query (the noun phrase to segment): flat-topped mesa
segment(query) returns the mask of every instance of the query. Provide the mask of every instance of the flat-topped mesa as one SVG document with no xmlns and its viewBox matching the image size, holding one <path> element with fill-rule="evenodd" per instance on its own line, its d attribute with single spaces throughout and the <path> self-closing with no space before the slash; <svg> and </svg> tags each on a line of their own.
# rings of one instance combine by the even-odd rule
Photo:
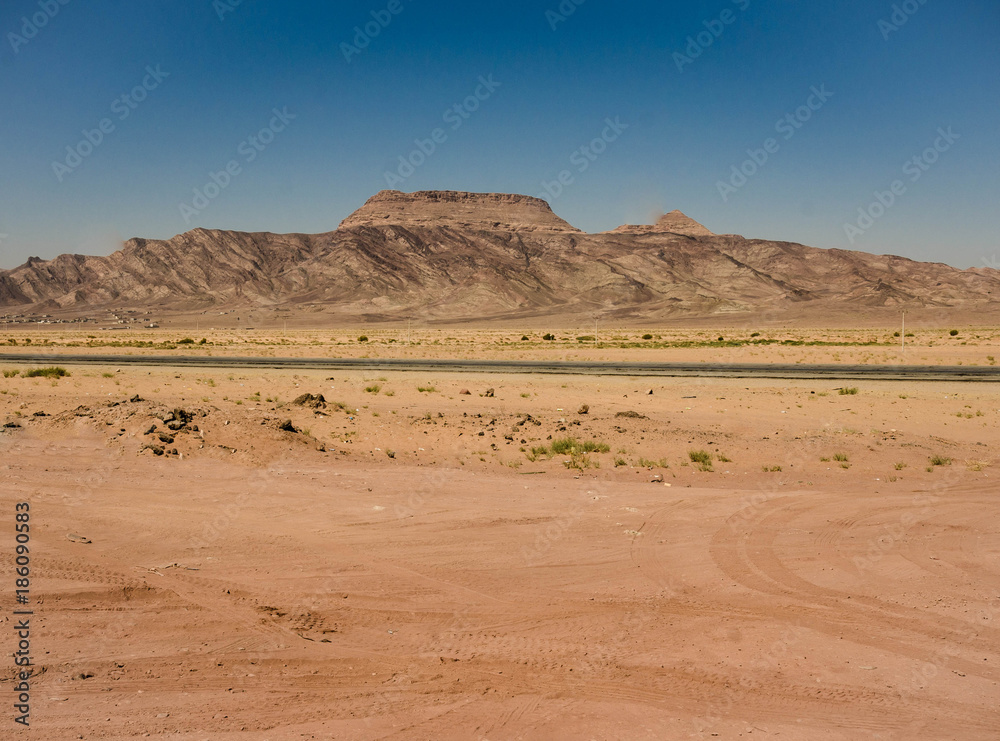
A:
<svg viewBox="0 0 1000 741">
<path fill-rule="evenodd" d="M 677 209 L 660 218 L 655 225 L 623 225 L 609 233 L 619 233 L 640 234 L 668 232 L 688 236 L 714 236 L 716 235 L 701 224 L 690 218 Z"/>
<path fill-rule="evenodd" d="M 546 201 L 530 196 L 495 193 L 474 193 L 450 191 L 428 191 L 409 193 L 391 190 L 384 190 L 375 195 L 340 224 L 341 229 L 362 226 L 386 226 L 390 225 L 436 227 L 453 227 L 467 229 L 532 232 L 582 233 L 556 215 Z"/>
</svg>

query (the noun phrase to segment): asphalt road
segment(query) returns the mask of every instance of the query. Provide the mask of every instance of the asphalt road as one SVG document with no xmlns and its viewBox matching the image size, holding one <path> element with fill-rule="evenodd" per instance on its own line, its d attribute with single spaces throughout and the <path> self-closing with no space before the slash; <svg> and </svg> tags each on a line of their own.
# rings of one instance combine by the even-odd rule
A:
<svg viewBox="0 0 1000 741">
<path fill-rule="evenodd" d="M 357 358 L 280 358 L 113 355 L 75 355 L 1 352 L 0 362 L 42 365 L 140 366 L 341 371 L 347 370 L 468 373 L 549 374 L 646 377 L 697 377 L 852 380 L 961 381 L 1000 382 L 1000 366 L 809 365 L 788 364 L 642 363 L 522 361 L 424 359 L 416 360 Z"/>
</svg>

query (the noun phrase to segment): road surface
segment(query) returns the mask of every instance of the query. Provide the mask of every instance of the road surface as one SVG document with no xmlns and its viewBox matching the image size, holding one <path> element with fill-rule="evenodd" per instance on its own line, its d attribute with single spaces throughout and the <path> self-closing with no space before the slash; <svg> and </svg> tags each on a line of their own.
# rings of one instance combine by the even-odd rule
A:
<svg viewBox="0 0 1000 741">
<path fill-rule="evenodd" d="M 830 365 L 774 364 L 656 363 L 525 361 L 422 359 L 411 360 L 367 358 L 282 358 L 260 357 L 112 355 L 74 355 L 51 353 L 5 353 L 0 353 L 0 362 L 41 365 L 67 365 L 223 368 L 341 371 L 347 370 L 510 374 L 549 374 L 648 377 L 697 377 L 856 380 L 959 381 L 1000 382 L 1000 367 L 986 366 Z"/>
</svg>

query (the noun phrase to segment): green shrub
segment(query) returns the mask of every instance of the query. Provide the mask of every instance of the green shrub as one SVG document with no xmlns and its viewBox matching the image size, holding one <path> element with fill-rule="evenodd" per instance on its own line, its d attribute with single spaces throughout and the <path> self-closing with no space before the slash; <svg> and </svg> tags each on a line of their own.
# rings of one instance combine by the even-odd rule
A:
<svg viewBox="0 0 1000 741">
<path fill-rule="evenodd" d="M 71 375 L 63 367 L 47 367 L 45 368 L 31 369 L 23 373 L 24 377 L 32 378 L 36 377 L 57 378 L 65 377 Z"/>
<path fill-rule="evenodd" d="M 839 389 L 839 395 L 857 395 L 860 390 L 856 387 L 852 387 L 850 388 L 843 388 Z"/>
<path fill-rule="evenodd" d="M 548 341 L 552 341 L 556 340 L 556 336 L 550 333 L 548 333 L 543 336 L 543 340 Z"/>
<path fill-rule="evenodd" d="M 551 448 L 552 452 L 557 455 L 562 455 L 571 454 L 578 444 L 576 440 L 570 437 L 554 440 L 552 441 Z"/>
<path fill-rule="evenodd" d="M 647 341 L 653 339 L 653 335 L 648 333 L 642 336 L 642 339 Z"/>
<path fill-rule="evenodd" d="M 4 370 L 3 373 L 4 378 L 10 378 L 18 376 L 21 372 L 18 370 Z"/>
<path fill-rule="evenodd" d="M 956 329 L 952 329 L 949 333 L 952 337 L 958 336 L 959 332 L 960 331 Z"/>
<path fill-rule="evenodd" d="M 195 344 L 195 340 L 192 338 L 188 337 L 177 341 L 177 344 L 182 344 L 186 345 L 191 344 L 191 345 Z"/>
<path fill-rule="evenodd" d="M 369 340 L 368 336 L 363 335 L 358 337 L 358 342 L 363 343 L 368 342 Z"/>
<path fill-rule="evenodd" d="M 951 458 L 938 455 L 934 456 L 930 457 L 929 461 L 932 466 L 944 466 L 953 464 Z"/>
</svg>

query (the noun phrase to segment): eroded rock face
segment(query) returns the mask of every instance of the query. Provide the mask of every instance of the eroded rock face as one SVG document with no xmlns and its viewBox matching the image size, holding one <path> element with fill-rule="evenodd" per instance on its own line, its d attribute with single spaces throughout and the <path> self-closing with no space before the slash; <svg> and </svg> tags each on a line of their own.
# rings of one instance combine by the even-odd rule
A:
<svg viewBox="0 0 1000 741">
<path fill-rule="evenodd" d="M 601 234 L 585 234 L 560 219 L 543 200 L 527 196 L 436 191 L 410 194 L 383 190 L 334 231 L 317 235 L 256 233 L 196 229 L 168 240 L 133 239 L 107 258 L 65 255 L 49 261 L 34 259 L 11 271 L 0 271 L 0 306 L 88 316 L 107 307 L 171 311 L 305 307 L 334 321 L 381 322 L 412 318 L 484 322 L 546 317 L 563 322 L 596 312 L 620 320 L 651 320 L 680 316 L 746 313 L 757 317 L 785 312 L 827 318 L 834 312 L 854 314 L 858 309 L 937 308 L 995 312 L 1000 310 L 1000 271 L 989 269 L 964 270 L 897 257 L 714 234 L 678 211 L 666 215 L 653 225 L 624 227 Z"/>
<path fill-rule="evenodd" d="M 447 227 L 470 230 L 570 233 L 583 233 L 554 214 L 548 203 L 543 200 L 529 196 L 493 193 L 473 193 L 453 191 L 427 191 L 411 193 L 386 190 L 375 195 L 362 207 L 341 223 L 340 228 L 345 229 L 362 226 L 382 226 L 393 225 Z"/>
</svg>

